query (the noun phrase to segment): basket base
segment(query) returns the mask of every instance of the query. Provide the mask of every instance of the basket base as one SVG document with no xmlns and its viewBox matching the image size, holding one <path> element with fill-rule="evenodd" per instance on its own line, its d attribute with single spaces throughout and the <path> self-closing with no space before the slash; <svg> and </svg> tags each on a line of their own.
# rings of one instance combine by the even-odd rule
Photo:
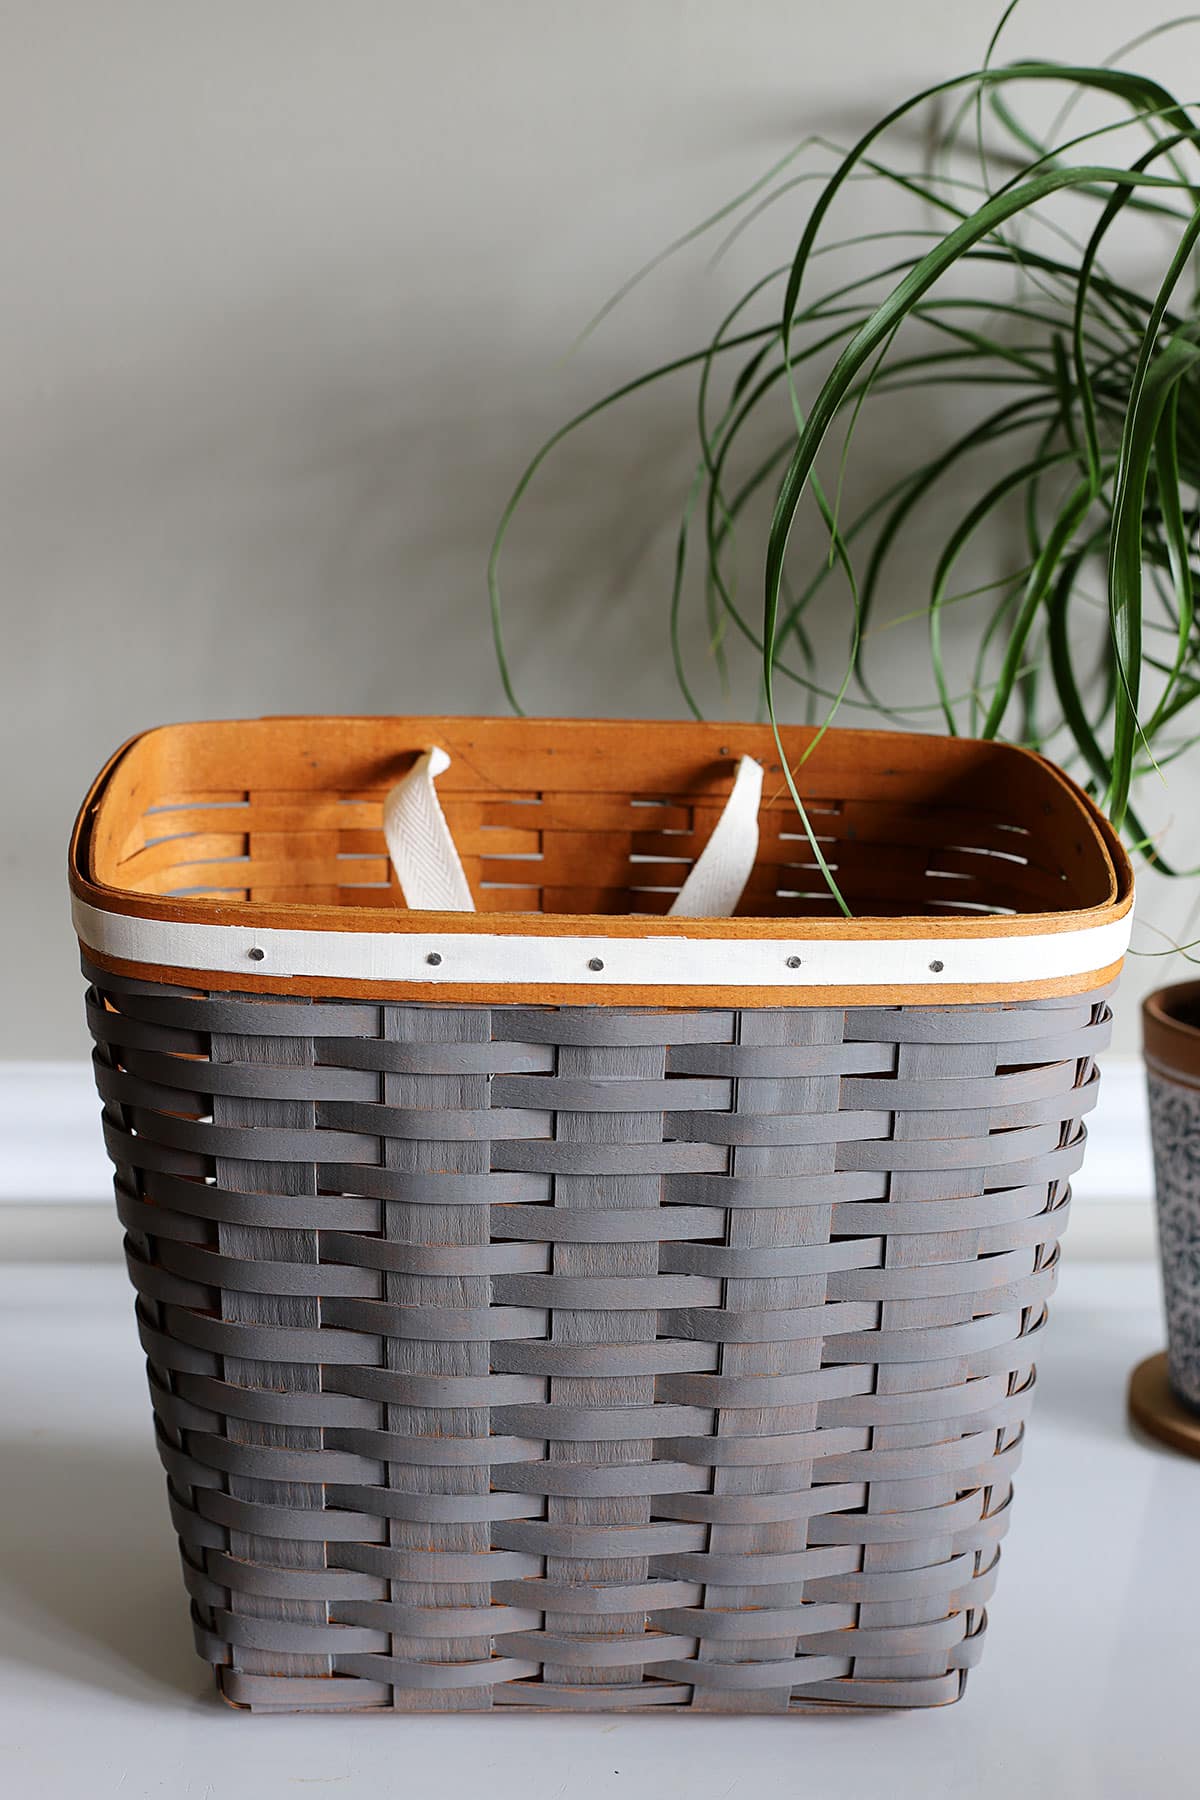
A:
<svg viewBox="0 0 1200 1800">
<path fill-rule="evenodd" d="M 804 1717 L 941 1710 L 957 1704 L 965 1694 L 969 1671 L 961 1668 L 948 1678 L 934 1679 L 925 1684 L 925 1693 L 913 1684 L 903 1684 L 904 1692 L 895 1699 L 882 1698 L 837 1700 L 814 1698 L 793 1699 L 782 1713 L 758 1713 L 754 1707 L 731 1707 L 724 1716 Z M 513 1703 L 511 1694 L 499 1703 L 454 1710 L 454 1716 L 546 1716 L 587 1713 L 633 1717 L 697 1716 L 688 1703 L 653 1704 L 602 1697 L 582 1686 L 569 1696 L 560 1694 L 556 1704 Z M 264 1716 L 312 1716 L 333 1714 L 358 1717 L 375 1716 L 394 1710 L 387 1703 L 367 1704 L 353 1698 L 324 1700 L 239 1698 L 228 1686 L 229 1670 L 215 1669 L 215 1693 L 232 1711 Z M 404 1707 L 399 1717 L 448 1717 L 435 1707 Z M 282 1678 L 264 1677 L 261 1692 L 268 1692 L 267 1684 Z"/>
<path fill-rule="evenodd" d="M 1131 1375 L 1128 1394 L 1128 1407 L 1131 1418 L 1148 1434 L 1187 1455 L 1200 1459 L 1200 1415 L 1186 1406 L 1170 1387 L 1167 1370 L 1167 1353 L 1163 1351 L 1151 1356 L 1138 1365 Z"/>
</svg>

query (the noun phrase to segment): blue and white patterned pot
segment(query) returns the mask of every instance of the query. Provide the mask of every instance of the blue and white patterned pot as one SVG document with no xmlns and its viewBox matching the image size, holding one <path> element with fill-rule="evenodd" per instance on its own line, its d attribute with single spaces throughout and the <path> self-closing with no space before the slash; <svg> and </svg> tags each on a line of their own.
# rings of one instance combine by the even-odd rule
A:
<svg viewBox="0 0 1200 1800">
<path fill-rule="evenodd" d="M 1158 1215 L 1158 1228 L 1168 1334 L 1168 1371 L 1172 1389 L 1183 1402 L 1200 1413 L 1200 981 L 1163 988 L 1149 997 L 1143 1004 L 1143 1032 L 1148 1081 Z"/>
</svg>

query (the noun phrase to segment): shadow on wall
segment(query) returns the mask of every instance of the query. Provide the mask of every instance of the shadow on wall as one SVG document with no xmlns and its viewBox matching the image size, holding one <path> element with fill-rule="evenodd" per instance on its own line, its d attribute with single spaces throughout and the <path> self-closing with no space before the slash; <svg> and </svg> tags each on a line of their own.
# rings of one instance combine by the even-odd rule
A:
<svg viewBox="0 0 1200 1800">
<path fill-rule="evenodd" d="M 126 380 L 112 376 L 60 401 L 22 447 L 11 559 L 32 605 L 19 626 L 27 649 L 14 706 L 22 725 L 44 715 L 48 696 L 85 725 L 98 755 L 131 730 L 168 718 L 277 711 L 466 711 L 503 708 L 488 621 L 485 569 L 493 528 L 527 458 L 562 420 L 675 349 L 701 344 L 730 292 L 722 280 L 705 293 L 699 324 L 688 324 L 681 282 L 655 291 L 655 317 L 683 314 L 677 333 L 651 344 L 608 326 L 565 363 L 520 318 L 488 318 L 486 342 L 466 338 L 447 362 L 445 323 L 396 320 L 394 340 L 375 328 L 358 339 L 333 305 L 290 294 L 226 324 L 220 338 L 175 340 Z M 654 716 L 685 711 L 672 674 L 667 619 L 678 519 L 695 464 L 694 379 L 686 373 L 621 404 L 554 451 L 521 503 L 502 569 L 513 664 L 529 711 Z M 859 425 L 845 506 L 894 480 L 911 452 L 913 416 L 909 399 Z M 760 626 L 762 556 L 768 508 L 760 505 L 739 537 L 738 600 L 755 632 Z M 729 711 L 711 674 L 702 598 L 693 580 L 685 632 L 691 674 L 715 712 Z M 891 576 L 896 608 L 923 600 L 930 562 L 918 519 Z M 832 635 L 831 675 L 843 661 L 850 615 L 844 583 L 832 580 L 817 635 Z M 804 568 L 819 563 L 826 536 L 807 507 L 795 531 Z M 790 420 L 783 395 L 766 437 L 749 440 L 739 479 L 759 448 L 788 436 Z M 941 442 L 950 426 L 935 395 L 922 404 L 922 435 Z M 741 708 L 756 704 L 752 648 L 743 644 Z M 919 640 L 911 649 L 926 688 L 927 652 Z M 952 496 L 941 495 L 934 516 L 956 519 Z M 428 364 L 411 349 L 429 342 Z"/>
</svg>

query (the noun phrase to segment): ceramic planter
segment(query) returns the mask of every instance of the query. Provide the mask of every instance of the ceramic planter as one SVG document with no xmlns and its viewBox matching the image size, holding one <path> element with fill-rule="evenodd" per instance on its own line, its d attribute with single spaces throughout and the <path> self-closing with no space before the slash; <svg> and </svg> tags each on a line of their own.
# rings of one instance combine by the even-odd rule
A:
<svg viewBox="0 0 1200 1800">
<path fill-rule="evenodd" d="M 1200 1416 L 1200 981 L 1167 986 L 1148 997 L 1143 1004 L 1143 1039 L 1149 1091 L 1161 1259 L 1168 1334 L 1168 1376 L 1173 1395 Z"/>
</svg>

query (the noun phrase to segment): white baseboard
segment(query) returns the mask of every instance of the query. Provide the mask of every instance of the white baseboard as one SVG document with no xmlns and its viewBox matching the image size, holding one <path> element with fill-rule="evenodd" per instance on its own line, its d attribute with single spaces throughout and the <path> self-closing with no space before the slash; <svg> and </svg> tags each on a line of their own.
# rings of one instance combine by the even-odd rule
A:
<svg viewBox="0 0 1200 1800">
<path fill-rule="evenodd" d="M 100 1134 L 97 1100 L 88 1063 L 0 1063 L 0 1261 L 90 1261 L 119 1258 L 122 1236 L 111 1203 L 111 1177 Z M 1090 1142 L 1084 1168 L 1076 1182 L 1068 1247 L 1072 1259 L 1138 1259 L 1154 1256 L 1152 1177 L 1144 1077 L 1138 1058 L 1111 1057 L 1104 1063 L 1100 1102 L 1089 1123 Z"/>
</svg>

